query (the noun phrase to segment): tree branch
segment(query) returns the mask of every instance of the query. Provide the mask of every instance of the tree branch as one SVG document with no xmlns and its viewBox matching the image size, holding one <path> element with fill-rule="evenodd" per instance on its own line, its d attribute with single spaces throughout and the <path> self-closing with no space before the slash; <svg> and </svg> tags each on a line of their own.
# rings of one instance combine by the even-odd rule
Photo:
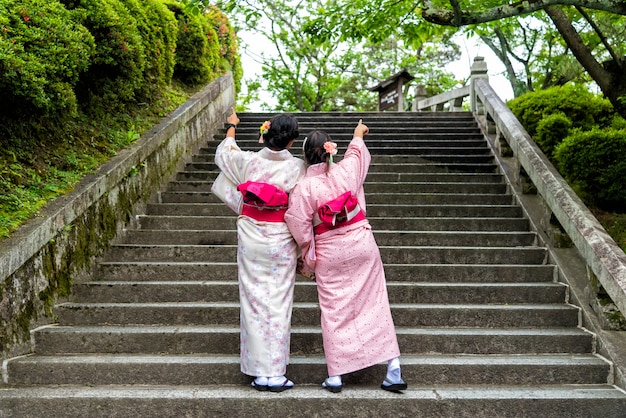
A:
<svg viewBox="0 0 626 418">
<path fill-rule="evenodd" d="M 576 8 L 579 12 L 591 26 L 599 37 L 602 43 L 609 53 L 614 61 L 614 62 L 619 63 L 619 59 L 613 49 L 609 44 L 607 38 L 595 22 L 591 18 L 587 12 L 581 7 L 577 6 Z"/>
<path fill-rule="evenodd" d="M 549 7 L 544 10 L 553 22 L 573 54 L 606 95 L 609 96 L 612 82 L 612 75 L 604 69 L 600 63 L 598 62 L 584 43 L 569 19 L 561 9 L 554 7 Z"/>
<path fill-rule="evenodd" d="M 604 11 L 621 15 L 626 15 L 626 1 L 620 0 L 526 0 L 494 7 L 483 11 L 479 10 L 461 10 L 458 0 L 450 0 L 452 9 L 442 8 L 438 8 L 434 6 L 432 1 L 426 0 L 422 12 L 422 17 L 427 21 L 440 25 L 458 27 L 474 24 L 490 22 L 504 18 L 528 14 L 556 5 L 581 6 L 590 9 Z"/>
</svg>

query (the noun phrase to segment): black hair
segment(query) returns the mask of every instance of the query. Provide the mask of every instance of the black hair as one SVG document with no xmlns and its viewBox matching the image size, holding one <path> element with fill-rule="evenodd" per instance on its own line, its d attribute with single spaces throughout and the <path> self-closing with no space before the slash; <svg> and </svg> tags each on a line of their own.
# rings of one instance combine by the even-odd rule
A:
<svg viewBox="0 0 626 418">
<path fill-rule="evenodd" d="M 307 136 L 303 148 L 305 160 L 308 165 L 312 165 L 326 162 L 328 170 L 328 165 L 331 155 L 324 149 L 324 143 L 332 140 L 329 134 L 324 131 L 318 130 L 313 130 Z"/>
<path fill-rule="evenodd" d="M 287 114 L 278 114 L 271 118 L 270 123 L 270 127 L 267 133 L 262 135 L 265 146 L 273 150 L 279 151 L 287 148 L 288 144 L 299 137 L 298 123 L 295 117 Z"/>
</svg>

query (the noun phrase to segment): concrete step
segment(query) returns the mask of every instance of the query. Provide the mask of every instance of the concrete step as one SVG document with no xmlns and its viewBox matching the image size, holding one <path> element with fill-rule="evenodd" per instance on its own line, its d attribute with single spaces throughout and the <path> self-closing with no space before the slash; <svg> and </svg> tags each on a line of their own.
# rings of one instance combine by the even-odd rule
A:
<svg viewBox="0 0 626 418">
<path fill-rule="evenodd" d="M 579 310 L 573 306 L 564 304 L 503 304 L 499 305 L 475 304 L 403 304 L 391 303 L 391 310 L 396 326 L 431 327 L 445 326 L 499 328 L 514 327 L 522 328 L 533 327 L 541 328 L 577 326 Z M 226 324 L 233 325 L 239 323 L 239 302 L 183 302 L 143 303 L 89 303 L 67 302 L 56 305 L 55 310 L 60 324 L 91 325 L 119 324 L 124 325 L 138 324 L 145 325 L 215 325 Z M 293 302 L 292 325 L 318 325 L 320 314 L 318 303 L 300 302 Z"/>
<path fill-rule="evenodd" d="M 556 283 L 465 283 L 391 282 L 387 281 L 387 287 L 390 299 L 397 303 L 454 304 L 507 304 L 525 303 L 529 300 L 543 304 L 565 302 L 566 286 Z M 236 276 L 227 281 L 92 281 L 75 285 L 72 300 L 89 303 L 193 302 L 210 302 L 231 301 L 235 302 L 239 300 L 239 288 Z M 318 302 L 316 283 L 298 281 L 294 291 L 294 300 L 304 302 Z"/>
<path fill-rule="evenodd" d="M 466 247 L 414 246 L 379 246 L 383 263 L 406 264 L 415 264 L 419 263 L 436 264 L 543 264 L 547 261 L 547 250 L 542 247 Z M 114 244 L 109 249 L 102 260 L 109 261 L 186 261 L 190 262 L 207 261 L 225 262 L 230 261 L 235 261 L 237 256 L 237 245 L 168 245 Z"/>
<path fill-rule="evenodd" d="M 518 265 L 468 264 L 450 265 L 428 264 L 386 264 L 384 270 L 388 281 L 399 281 L 476 282 L 480 283 L 499 282 L 540 282 L 553 281 L 556 269 L 555 265 Z M 222 280 L 226 277 L 237 277 L 237 266 L 235 261 L 219 263 L 211 262 L 165 262 L 161 261 L 149 262 L 136 261 L 132 262 L 117 261 L 99 262 L 94 275 L 101 280 L 131 280 L 138 281 L 163 280 Z"/>
<path fill-rule="evenodd" d="M 220 384 L 241 385 L 249 384 L 250 378 L 240 373 L 239 355 L 214 355 L 200 354 L 178 355 L 120 355 L 106 354 L 84 355 L 45 356 L 27 356 L 8 362 L 8 377 L 11 384 L 28 385 L 214 385 Z M 556 383 L 563 384 L 605 384 L 611 366 L 603 359 L 590 354 L 542 355 L 402 355 L 402 377 L 412 385 L 443 385 L 454 384 L 477 385 L 547 385 Z M 328 376 L 324 356 L 291 356 L 287 372 L 290 379 L 299 384 L 319 384 Z M 369 385 L 379 383 L 384 377 L 387 364 L 380 364 L 342 377 L 344 385 Z M 442 367 L 446 367 L 446 373 L 441 372 Z"/>
<path fill-rule="evenodd" d="M 35 353 L 42 355 L 73 353 L 85 353 L 178 354 L 202 353 L 207 354 L 239 354 L 240 330 L 238 323 L 229 325 L 153 325 L 149 326 L 133 325 L 120 326 L 112 324 L 105 326 L 74 325 L 70 326 L 54 325 L 37 328 L 33 333 L 35 342 Z M 414 354 L 485 354 L 499 355 L 560 354 L 579 354 L 590 353 L 594 343 L 592 334 L 578 328 L 481 328 L 444 326 L 427 328 L 411 327 L 397 327 L 396 331 L 402 356 Z M 319 326 L 307 327 L 293 325 L 291 339 L 291 354 L 296 355 L 319 355 L 323 354 L 321 330 Z"/>
<path fill-rule="evenodd" d="M 419 162 L 424 163 L 431 162 L 442 163 L 483 164 L 494 163 L 494 159 L 493 155 L 486 153 L 483 155 L 474 155 L 458 154 L 443 152 L 440 154 L 430 154 L 425 151 L 423 153 L 411 151 L 402 150 L 397 154 L 386 154 L 380 153 L 373 155 L 372 160 L 378 163 L 384 163 L 389 164 L 394 163 L 415 163 Z M 201 162 L 214 162 L 214 156 L 209 154 L 195 154 L 192 158 L 192 162 L 196 163 Z M 295 157 L 302 157 L 294 152 Z M 340 156 L 336 161 L 340 161 Z"/>
<path fill-rule="evenodd" d="M 377 243 L 381 245 L 452 246 L 505 247 L 533 246 L 537 244 L 537 235 L 533 232 L 487 232 L 473 231 L 469 232 L 459 231 L 455 232 L 441 231 L 408 231 L 404 232 L 388 231 L 374 231 Z M 237 232 L 233 230 L 147 230 L 127 230 L 119 241 L 128 244 L 151 244 L 157 242 L 161 245 L 217 245 L 226 244 L 233 245 L 237 243 Z"/>
<path fill-rule="evenodd" d="M 78 417 L 109 418 L 113 410 L 118 417 L 200 417 L 204 416 L 225 417 L 229 416 L 250 417 L 256 416 L 279 417 L 317 417 L 323 410 L 324 416 L 379 417 L 473 417 L 478 418 L 509 417 L 546 417 L 557 418 L 588 417 L 621 418 L 626 407 L 626 397 L 620 389 L 611 385 L 530 385 L 526 386 L 476 385 L 411 386 L 402 396 L 380 390 L 378 382 L 367 386 L 347 385 L 340 394 L 333 394 L 321 388 L 319 383 L 310 385 L 298 385 L 286 393 L 278 395 L 271 393 L 254 391 L 248 385 L 156 386 L 131 385 L 86 387 L 81 386 L 44 387 L 20 389 L 0 389 L 0 412 L 6 416 L 43 417 L 54 411 L 57 418 L 74 418 Z"/>
<path fill-rule="evenodd" d="M 466 217 L 474 218 L 483 217 L 503 217 L 507 218 L 522 217 L 523 213 L 521 207 L 514 205 L 411 205 L 397 204 L 393 205 L 383 204 L 367 204 L 367 215 L 371 217 Z M 145 214 L 156 216 L 225 216 L 234 215 L 233 211 L 224 204 L 214 203 L 191 203 L 185 204 L 161 203 L 159 204 L 148 204 Z"/>
<path fill-rule="evenodd" d="M 406 182 L 410 183 L 415 182 L 433 182 L 438 181 L 450 183 L 457 183 L 461 182 L 474 183 L 504 183 L 502 175 L 493 173 L 412 173 L 390 172 L 370 172 L 367 177 L 367 182 Z M 176 174 L 175 180 L 179 182 L 190 181 L 213 181 L 220 172 L 216 170 L 190 170 L 188 171 L 180 171 Z"/>
<path fill-rule="evenodd" d="M 441 205 L 509 205 L 514 201 L 511 195 L 499 194 L 489 194 L 441 193 L 420 193 L 402 192 L 400 193 L 378 193 L 370 195 L 366 204 L 385 204 L 389 205 L 398 204 Z M 204 191 L 192 192 L 160 192 L 158 196 L 158 201 L 162 203 L 220 203 L 220 200 L 208 190 Z"/>
<path fill-rule="evenodd" d="M 474 183 L 462 182 L 454 183 L 432 182 L 415 182 L 411 183 L 401 182 L 367 182 L 364 187 L 366 193 L 374 194 L 381 192 L 396 192 L 401 193 L 405 192 L 420 193 L 463 193 L 470 194 L 474 193 L 483 194 L 505 194 L 508 189 L 508 185 L 501 183 Z M 173 181 L 168 184 L 167 189 L 169 191 L 179 192 L 210 191 L 212 182 L 208 181 Z"/>
<path fill-rule="evenodd" d="M 418 174 L 422 173 L 463 174 L 481 174 L 483 173 L 496 174 L 497 167 L 495 163 L 451 163 L 445 164 L 420 160 L 415 162 L 402 162 L 398 161 L 394 162 L 377 162 L 377 156 L 372 156 L 373 160 L 369 168 L 369 174 L 383 172 L 387 173 L 392 172 Z M 185 171 L 214 171 L 218 169 L 213 160 L 202 162 L 191 162 L 185 165 Z"/>
<path fill-rule="evenodd" d="M 373 217 L 367 216 L 373 230 L 403 231 L 480 231 L 487 232 L 506 231 L 511 232 L 515 231 L 526 232 L 529 228 L 528 220 L 524 218 L 490 218 L 486 217 L 470 218 L 407 217 L 401 218 Z M 137 217 L 138 224 L 140 229 L 185 230 L 193 230 L 236 229 L 236 217 L 233 212 L 233 216 L 158 216 L 142 215 Z"/>
</svg>

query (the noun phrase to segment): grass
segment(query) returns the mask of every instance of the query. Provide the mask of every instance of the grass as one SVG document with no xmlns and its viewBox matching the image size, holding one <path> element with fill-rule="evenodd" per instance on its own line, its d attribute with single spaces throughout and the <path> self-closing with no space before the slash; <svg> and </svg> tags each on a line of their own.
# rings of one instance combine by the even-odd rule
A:
<svg viewBox="0 0 626 418">
<path fill-rule="evenodd" d="M 70 192 L 85 175 L 92 173 L 101 165 L 134 142 L 145 132 L 187 100 L 197 90 L 174 84 L 160 99 L 148 105 L 130 105 L 123 109 L 101 109 L 90 114 L 81 114 L 65 121 L 31 120 L 26 123 L 7 123 L 0 133 L 0 239 L 4 239 L 39 212 L 50 200 Z"/>
</svg>

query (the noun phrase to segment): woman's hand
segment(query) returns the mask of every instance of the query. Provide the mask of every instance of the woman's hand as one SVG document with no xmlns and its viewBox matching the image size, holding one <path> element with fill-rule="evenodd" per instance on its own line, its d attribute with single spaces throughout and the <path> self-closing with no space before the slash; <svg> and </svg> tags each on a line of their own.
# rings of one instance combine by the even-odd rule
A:
<svg viewBox="0 0 626 418">
<path fill-rule="evenodd" d="M 369 129 L 366 125 L 362 123 L 362 119 L 360 119 L 357 126 L 354 131 L 354 136 L 363 138 L 369 133 Z"/>
<path fill-rule="evenodd" d="M 235 111 L 234 107 L 230 109 L 232 113 L 227 118 L 227 123 L 232 123 L 230 124 L 238 125 L 240 122 L 240 120 L 237 115 Z"/>
</svg>

